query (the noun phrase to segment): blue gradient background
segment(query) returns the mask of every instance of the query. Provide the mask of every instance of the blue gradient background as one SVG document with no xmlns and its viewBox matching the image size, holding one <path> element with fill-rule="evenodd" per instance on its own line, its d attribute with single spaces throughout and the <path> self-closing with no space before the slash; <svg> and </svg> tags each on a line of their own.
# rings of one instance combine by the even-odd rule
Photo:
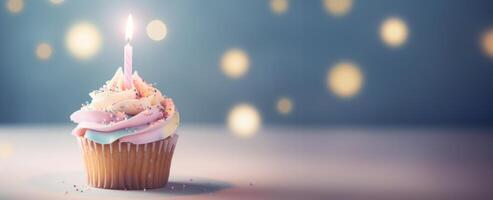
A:
<svg viewBox="0 0 493 200">
<path fill-rule="evenodd" d="M 272 13 L 267 0 L 226 0 L 196 1 L 186 0 L 122 1 L 118 0 L 98 1 L 93 0 L 77 1 L 67 0 L 59 6 L 53 6 L 47 1 L 25 1 L 24 10 L 15 16 L 3 7 L 0 11 L 0 99 L 0 123 L 68 123 L 70 113 L 78 109 L 81 103 L 90 100 L 88 93 L 110 79 L 117 67 L 123 64 L 124 24 L 127 14 L 132 12 L 137 28 L 133 39 L 134 53 L 134 66 L 147 81 L 155 83 L 165 94 L 174 98 L 181 111 L 184 123 L 223 123 L 230 108 L 239 102 L 249 102 L 258 108 L 265 124 L 326 125 L 444 125 L 486 126 L 493 123 L 493 60 L 484 55 L 479 43 L 482 32 L 493 25 L 492 1 L 483 0 L 470 1 L 462 0 L 406 0 L 389 0 L 355 1 L 349 14 L 338 19 L 325 12 L 321 1 L 290 1 L 288 13 L 279 16 Z M 325 83 L 326 73 L 331 65 L 344 60 L 351 60 L 359 65 L 365 76 L 365 83 L 360 93 L 352 99 L 341 99 L 329 92 Z M 65 33 L 71 25 L 81 21 L 90 21 L 98 27 L 103 37 L 102 50 L 90 60 L 80 61 L 69 54 L 64 45 Z M 232 80 L 224 76 L 218 67 L 222 52 L 234 47 L 243 49 L 250 55 L 250 72 L 240 80 Z M 383 44 L 379 36 L 379 28 L 383 20 L 391 16 L 398 16 L 407 22 L 410 32 L 407 42 L 402 48 L 390 49 Z M 168 33 L 164 41 L 156 42 L 149 39 L 145 33 L 145 25 L 154 18 L 162 19 L 167 25 Z M 275 105 L 279 96 L 289 96 L 295 102 L 295 109 L 288 117 L 276 113 Z M 35 55 L 36 44 L 44 41 L 50 43 L 55 51 L 48 61 L 39 61 Z"/>
</svg>

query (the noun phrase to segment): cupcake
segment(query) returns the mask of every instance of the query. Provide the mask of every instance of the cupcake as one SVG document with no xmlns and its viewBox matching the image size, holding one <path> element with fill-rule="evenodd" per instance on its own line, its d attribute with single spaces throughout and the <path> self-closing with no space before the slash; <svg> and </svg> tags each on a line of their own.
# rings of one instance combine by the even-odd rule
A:
<svg viewBox="0 0 493 200">
<path fill-rule="evenodd" d="M 85 164 L 88 184 L 93 187 L 111 189 L 127 189 L 132 190 L 157 188 L 165 186 L 169 178 L 171 162 L 178 137 L 176 133 L 180 118 L 172 99 L 165 96 L 160 91 L 144 81 L 135 71 L 132 77 L 132 87 L 127 89 L 124 85 L 122 68 L 119 68 L 111 80 L 98 90 L 94 91 L 89 94 L 92 99 L 90 103 L 82 105 L 81 109 L 73 113 L 69 118 L 78 125 L 72 132 L 79 142 Z"/>
</svg>

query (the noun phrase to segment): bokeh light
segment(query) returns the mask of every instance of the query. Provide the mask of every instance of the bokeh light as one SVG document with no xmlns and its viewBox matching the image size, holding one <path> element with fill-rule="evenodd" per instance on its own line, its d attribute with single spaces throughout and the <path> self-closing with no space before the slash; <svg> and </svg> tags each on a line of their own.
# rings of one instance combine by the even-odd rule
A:
<svg viewBox="0 0 493 200">
<path fill-rule="evenodd" d="M 340 97 L 347 98 L 352 97 L 358 93 L 362 87 L 364 78 L 362 73 L 358 67 L 354 64 L 350 62 L 342 62 L 337 64 L 329 70 L 327 77 L 327 87 L 335 94 Z"/>
<path fill-rule="evenodd" d="M 493 28 L 490 28 L 490 29 L 484 32 L 481 38 L 481 45 L 483 50 L 485 54 L 491 58 L 493 58 Z"/>
<path fill-rule="evenodd" d="M 347 14 L 351 10 L 353 3 L 353 1 L 351 0 L 323 0 L 324 7 L 326 11 L 327 12 L 332 15 L 335 16 L 343 16 Z"/>
<path fill-rule="evenodd" d="M 167 34 L 167 28 L 165 24 L 160 20 L 156 20 L 158 19 L 150 21 L 146 27 L 146 31 L 149 38 L 155 41 L 159 41 L 164 39 Z"/>
<path fill-rule="evenodd" d="M 24 1 L 22 0 L 7 0 L 6 3 L 6 8 L 12 13 L 18 13 L 22 11 L 24 7 Z"/>
<path fill-rule="evenodd" d="M 406 24 L 402 19 L 394 17 L 390 17 L 383 22 L 380 29 L 380 33 L 381 37 L 385 44 L 386 44 L 391 47 L 398 47 L 404 44 L 406 41 L 408 37 L 408 28 Z"/>
<path fill-rule="evenodd" d="M 90 23 L 86 22 L 82 22 L 74 25 L 69 29 L 66 35 L 66 46 L 72 55 L 79 59 L 87 59 L 93 57 L 99 50 L 101 46 L 102 39 L 100 34 L 96 26 Z"/>
<path fill-rule="evenodd" d="M 36 56 L 41 60 L 46 60 L 50 58 L 51 56 L 53 51 L 51 45 L 47 43 L 39 43 L 36 49 Z"/>
<path fill-rule="evenodd" d="M 243 103 L 235 106 L 231 109 L 228 115 L 227 122 L 229 128 L 233 134 L 242 138 L 247 138 L 251 137 L 255 135 L 259 129 L 261 125 L 261 117 L 259 113 L 255 107 L 249 104 Z"/>
<path fill-rule="evenodd" d="M 289 3 L 288 0 L 270 0 L 270 5 L 272 12 L 279 15 L 283 14 L 287 11 L 289 7 Z"/>
<path fill-rule="evenodd" d="M 287 115 L 292 112 L 293 108 L 293 103 L 291 99 L 287 97 L 281 97 L 277 102 L 277 110 L 280 114 Z"/>
<path fill-rule="evenodd" d="M 7 159 L 11 157 L 13 153 L 13 147 L 10 143 L 6 142 L 0 142 L 0 159 Z"/>
<path fill-rule="evenodd" d="M 63 3 L 65 1 L 63 0 L 50 0 L 50 4 L 51 3 L 55 5 L 59 5 Z"/>
<path fill-rule="evenodd" d="M 239 49 L 230 49 L 223 54 L 221 61 L 221 69 L 224 74 L 229 77 L 235 79 L 239 78 L 246 74 L 249 68 L 249 58 L 247 54 L 243 50 Z"/>
</svg>

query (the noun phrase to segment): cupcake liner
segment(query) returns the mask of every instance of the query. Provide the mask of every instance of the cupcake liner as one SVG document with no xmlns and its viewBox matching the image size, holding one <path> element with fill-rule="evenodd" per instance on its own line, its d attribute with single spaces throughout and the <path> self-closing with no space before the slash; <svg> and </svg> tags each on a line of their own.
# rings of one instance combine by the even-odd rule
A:
<svg viewBox="0 0 493 200">
<path fill-rule="evenodd" d="M 158 188 L 165 186 L 168 181 L 172 157 L 178 137 L 178 135 L 174 134 L 173 135 L 161 140 L 145 144 L 141 144 L 123 143 L 116 141 L 110 144 L 99 144 L 82 137 L 78 138 L 84 159 L 88 183 L 91 187 L 110 189 L 125 189 L 132 190 Z"/>
</svg>

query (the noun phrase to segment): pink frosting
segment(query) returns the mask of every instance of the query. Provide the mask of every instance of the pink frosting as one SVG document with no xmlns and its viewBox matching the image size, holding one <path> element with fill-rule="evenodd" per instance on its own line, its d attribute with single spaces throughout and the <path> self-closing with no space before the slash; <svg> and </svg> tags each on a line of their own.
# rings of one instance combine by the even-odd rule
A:
<svg viewBox="0 0 493 200">
<path fill-rule="evenodd" d="M 131 135 L 120 138 L 120 142 L 128 142 L 136 144 L 142 144 L 164 139 L 163 128 L 170 122 L 169 118 L 164 118 L 162 113 L 158 108 L 154 108 L 142 112 L 131 118 L 124 120 L 121 118 L 113 116 L 109 113 L 105 114 L 101 111 L 77 111 L 71 115 L 71 120 L 80 124 L 72 131 L 73 135 L 83 137 L 87 129 L 109 134 L 115 131 L 127 128 L 138 127 L 138 129 Z M 110 122 L 108 124 L 100 123 L 102 121 Z"/>
<path fill-rule="evenodd" d="M 163 139 L 163 128 L 168 122 L 169 124 L 169 120 L 167 120 L 161 119 L 153 124 L 139 131 L 132 135 L 124 137 L 119 140 L 122 142 L 130 142 L 136 144 L 142 144 L 151 142 Z"/>
<path fill-rule="evenodd" d="M 87 122 L 102 123 L 106 122 L 119 121 L 123 120 L 126 116 L 123 112 L 119 112 L 114 114 L 107 112 L 95 110 L 79 110 L 75 112 L 70 116 L 70 119 L 76 123 Z"/>
<path fill-rule="evenodd" d="M 101 132 L 110 132 L 126 128 L 135 127 L 147 124 L 158 120 L 163 118 L 162 112 L 157 108 L 151 108 L 153 109 L 146 110 L 129 119 L 112 123 L 110 114 L 103 117 L 103 120 L 107 120 L 108 124 L 100 123 L 104 121 L 96 122 L 91 119 L 91 121 L 82 121 L 82 119 L 87 119 L 94 115 L 104 116 L 99 113 L 92 113 L 95 112 L 102 112 L 100 111 L 85 111 L 82 113 L 77 113 L 81 111 L 76 111 L 71 117 L 72 121 L 79 123 L 77 127 L 73 130 L 72 134 L 78 136 L 84 135 L 86 129 L 89 129 Z"/>
</svg>

